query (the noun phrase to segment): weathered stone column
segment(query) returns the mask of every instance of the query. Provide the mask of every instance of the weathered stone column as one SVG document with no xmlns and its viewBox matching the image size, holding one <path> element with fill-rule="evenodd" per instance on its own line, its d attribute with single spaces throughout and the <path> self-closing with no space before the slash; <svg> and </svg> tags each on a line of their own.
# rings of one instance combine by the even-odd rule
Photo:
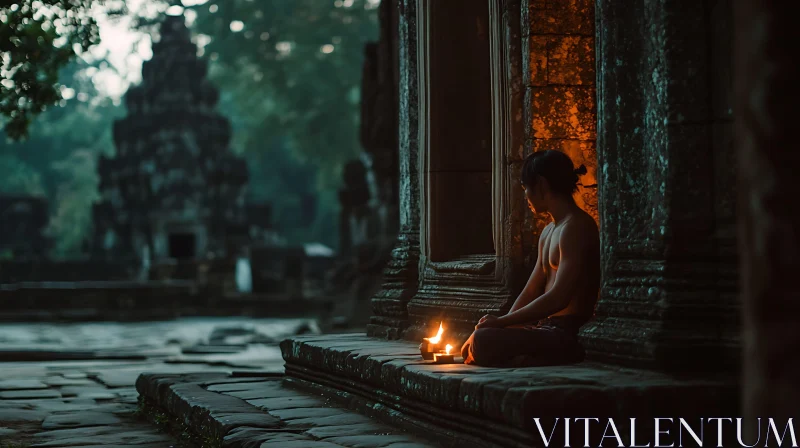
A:
<svg viewBox="0 0 800 448">
<path fill-rule="evenodd" d="M 603 284 L 596 317 L 582 332 L 588 354 L 596 358 L 662 369 L 721 369 L 735 366 L 738 352 L 738 310 L 736 295 L 735 223 L 733 201 L 735 192 L 730 95 L 730 2 L 690 2 L 597 0 L 596 7 L 598 79 L 598 171 L 603 273 Z"/>
<path fill-rule="evenodd" d="M 797 63 L 796 49 L 800 34 L 790 2 L 765 2 L 757 0 L 737 0 L 735 4 L 736 28 L 735 103 L 737 156 L 741 162 L 739 170 L 739 238 L 742 298 L 744 317 L 744 404 L 746 421 L 755 423 L 757 417 L 773 417 L 781 431 L 789 417 L 797 417 L 797 404 L 800 400 L 800 367 L 796 360 L 797 348 L 800 344 L 800 295 L 796 279 L 800 260 L 800 214 L 797 210 L 796 173 L 800 164 L 800 154 L 797 150 L 797 134 L 800 67 Z"/>
<path fill-rule="evenodd" d="M 391 3 L 396 5 L 399 69 L 399 208 L 400 226 L 397 245 L 392 253 L 392 257 L 384 273 L 385 278 L 382 290 L 372 299 L 373 313 L 367 331 L 369 336 L 384 337 L 394 339 L 399 338 L 408 325 L 407 303 L 416 292 L 418 282 L 420 207 L 419 186 L 417 57 L 416 0 L 397 0 Z"/>
</svg>

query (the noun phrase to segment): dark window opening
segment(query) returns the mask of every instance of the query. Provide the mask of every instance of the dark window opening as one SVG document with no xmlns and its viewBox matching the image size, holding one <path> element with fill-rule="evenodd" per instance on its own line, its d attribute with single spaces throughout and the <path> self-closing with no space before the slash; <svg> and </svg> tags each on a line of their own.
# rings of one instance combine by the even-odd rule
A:
<svg viewBox="0 0 800 448">
<path fill-rule="evenodd" d="M 196 236 L 192 233 L 174 233 L 169 235 L 169 255 L 171 258 L 182 259 L 189 259 L 195 257 L 196 242 Z"/>
<path fill-rule="evenodd" d="M 430 180 L 429 203 L 430 258 L 434 261 L 450 260 L 472 255 L 495 253 L 492 222 L 492 176 L 493 172 L 492 131 L 491 60 L 489 36 L 489 5 L 487 1 L 437 0 L 431 3 L 429 31 L 429 77 L 427 84 L 429 91 L 429 158 L 428 175 Z"/>
</svg>

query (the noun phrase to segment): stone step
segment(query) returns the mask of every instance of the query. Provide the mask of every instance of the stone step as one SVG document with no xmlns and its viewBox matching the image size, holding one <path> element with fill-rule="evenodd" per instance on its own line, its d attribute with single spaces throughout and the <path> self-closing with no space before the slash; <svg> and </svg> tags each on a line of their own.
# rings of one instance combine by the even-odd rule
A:
<svg viewBox="0 0 800 448">
<path fill-rule="evenodd" d="M 240 447 L 244 448 L 273 446 L 313 448 L 362 447 L 420 448 L 437 446 L 426 440 L 406 433 L 352 411 L 327 398 L 307 393 L 284 385 L 281 377 L 235 377 L 225 374 L 202 373 L 198 374 L 142 374 L 137 380 L 136 385 L 144 411 L 158 420 L 164 420 L 164 416 L 179 426 L 173 430 L 190 433 L 205 446 Z"/>
<path fill-rule="evenodd" d="M 554 419 L 595 417 L 603 422 L 612 417 L 625 439 L 630 433 L 629 418 L 637 418 L 637 432 L 649 430 L 655 417 L 709 417 L 739 415 L 739 388 L 735 378 L 694 376 L 684 379 L 658 372 L 592 363 L 558 366 L 517 368 L 488 368 L 459 364 L 439 365 L 421 359 L 417 343 L 373 339 L 361 334 L 294 336 L 282 342 L 281 347 L 286 364 L 287 382 L 327 396 L 341 399 L 351 408 L 401 427 L 425 430 L 427 434 L 440 440 L 461 441 L 453 446 L 506 446 L 519 447 L 542 446 L 542 440 L 534 420 L 538 416 L 544 428 L 553 428 Z"/>
</svg>

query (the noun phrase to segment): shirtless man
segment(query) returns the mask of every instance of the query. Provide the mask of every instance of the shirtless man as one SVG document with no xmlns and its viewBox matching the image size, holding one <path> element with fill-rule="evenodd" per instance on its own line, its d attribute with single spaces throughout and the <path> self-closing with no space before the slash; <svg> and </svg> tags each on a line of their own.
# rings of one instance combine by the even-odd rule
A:
<svg viewBox="0 0 800 448">
<path fill-rule="evenodd" d="M 539 241 L 537 262 L 526 285 L 507 314 L 500 317 L 488 315 L 481 318 L 474 332 L 461 348 L 465 363 L 490 366 L 550 365 L 577 362 L 583 360 L 584 352 L 577 340 L 578 329 L 592 317 L 598 297 L 600 282 L 600 256 L 598 227 L 592 217 L 575 204 L 572 196 L 577 188 L 578 175 L 586 173 L 584 165 L 577 170 L 568 156 L 558 151 L 548 150 L 534 153 L 525 160 L 520 179 L 530 208 L 534 213 L 547 213 L 554 220 L 544 228 Z"/>
</svg>

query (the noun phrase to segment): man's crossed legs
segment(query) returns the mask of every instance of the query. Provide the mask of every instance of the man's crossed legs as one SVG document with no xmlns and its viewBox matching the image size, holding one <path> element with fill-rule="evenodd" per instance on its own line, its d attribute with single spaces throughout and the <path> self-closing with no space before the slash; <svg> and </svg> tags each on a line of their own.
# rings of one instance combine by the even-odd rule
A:
<svg viewBox="0 0 800 448">
<path fill-rule="evenodd" d="M 461 351 L 465 364 L 501 367 L 516 367 L 567 364 L 583 361 L 584 351 L 577 339 L 577 328 L 561 324 L 556 318 L 542 320 L 535 326 L 477 329 L 463 345 Z"/>
</svg>

